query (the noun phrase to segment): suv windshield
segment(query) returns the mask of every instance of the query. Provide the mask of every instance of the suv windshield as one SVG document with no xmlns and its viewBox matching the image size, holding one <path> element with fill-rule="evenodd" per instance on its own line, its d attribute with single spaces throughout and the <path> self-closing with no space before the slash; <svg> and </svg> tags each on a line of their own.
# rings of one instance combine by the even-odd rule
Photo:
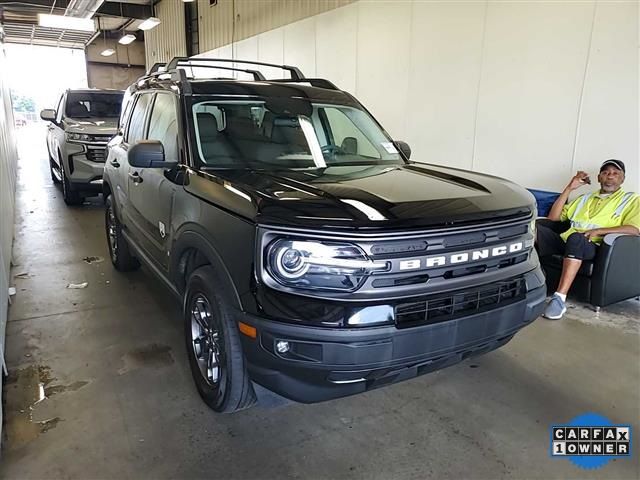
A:
<svg viewBox="0 0 640 480">
<path fill-rule="evenodd" d="M 198 101 L 192 104 L 192 119 L 201 166 L 205 168 L 241 168 L 264 169 L 301 168 L 322 168 L 328 166 L 349 165 L 399 164 L 404 162 L 391 140 L 366 112 L 350 106 L 310 102 L 302 99 L 289 98 L 248 101 Z"/>
<path fill-rule="evenodd" d="M 104 93 L 82 92 L 70 92 L 67 97 L 65 112 L 65 116 L 75 118 L 103 117 L 119 117 L 121 108 L 123 93 Z"/>
</svg>

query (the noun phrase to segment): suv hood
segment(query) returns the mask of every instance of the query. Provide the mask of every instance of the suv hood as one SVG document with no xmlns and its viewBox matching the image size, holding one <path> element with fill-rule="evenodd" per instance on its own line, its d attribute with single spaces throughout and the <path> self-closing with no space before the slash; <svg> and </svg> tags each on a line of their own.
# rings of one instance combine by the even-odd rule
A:
<svg viewBox="0 0 640 480">
<path fill-rule="evenodd" d="M 406 165 L 336 166 L 318 170 L 279 171 L 221 170 L 206 172 L 187 171 L 185 190 L 203 199 L 257 223 L 263 224 L 296 227 L 344 229 L 413 228 L 450 226 L 482 221 L 529 216 L 535 207 L 534 197 L 521 187 L 506 180 L 482 174 L 432 165 L 411 163 Z"/>
<path fill-rule="evenodd" d="M 93 117 L 89 118 L 64 118 L 64 130 L 69 133 L 78 133 L 100 135 L 115 135 L 118 125 L 118 118 L 106 117 L 104 118 Z"/>
</svg>

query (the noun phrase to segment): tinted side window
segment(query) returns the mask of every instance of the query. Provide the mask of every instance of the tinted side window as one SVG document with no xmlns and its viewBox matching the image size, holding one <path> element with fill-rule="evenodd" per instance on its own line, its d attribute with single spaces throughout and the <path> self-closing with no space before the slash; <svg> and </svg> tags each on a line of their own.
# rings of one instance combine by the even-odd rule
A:
<svg viewBox="0 0 640 480">
<path fill-rule="evenodd" d="M 176 111 L 174 99 L 171 94 L 163 93 L 159 93 L 156 98 L 151 115 L 149 131 L 147 138 L 150 140 L 157 140 L 163 143 L 166 161 L 174 161 L 179 160 L 178 153 L 178 136 Z"/>
<path fill-rule="evenodd" d="M 148 94 L 141 94 L 136 101 L 129 124 L 127 136 L 127 142 L 133 144 L 143 139 L 144 139 L 144 134 L 146 114 L 147 109 L 152 98 L 152 95 Z"/>
</svg>

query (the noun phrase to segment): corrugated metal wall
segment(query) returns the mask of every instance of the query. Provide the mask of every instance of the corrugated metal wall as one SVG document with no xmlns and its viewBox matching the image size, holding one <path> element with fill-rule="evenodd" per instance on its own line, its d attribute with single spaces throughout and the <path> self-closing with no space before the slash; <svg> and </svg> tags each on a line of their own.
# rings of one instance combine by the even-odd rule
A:
<svg viewBox="0 0 640 480">
<path fill-rule="evenodd" d="M 163 22 L 153 29 L 145 32 L 145 38 L 146 60 L 147 68 L 158 62 L 166 62 L 177 56 L 186 56 L 186 42 L 185 25 L 184 2 L 176 0 L 163 0 L 155 6 L 155 15 Z"/>
<path fill-rule="evenodd" d="M 13 133 L 14 129 L 14 122 L 8 85 L 2 73 L 7 71 L 7 63 L 3 46 L 0 39 L 0 361 L 4 366 L 5 337 L 8 303 L 8 292 L 10 276 L 10 264 L 14 226 L 14 196 L 16 183 L 17 151 Z M 2 412 L 0 408 L 0 425 L 2 425 Z"/>
<path fill-rule="evenodd" d="M 260 33 L 352 3 L 355 0 L 218 0 L 217 5 L 211 6 L 209 0 L 198 0 L 198 10 L 200 21 L 200 51 L 203 52 L 247 38 Z"/>
<path fill-rule="evenodd" d="M 356 0 L 218 0 L 216 5 L 210 6 L 210 0 L 198 0 L 199 32 L 200 52 L 205 52 L 297 21 L 353 3 Z M 186 44 L 184 2 L 176 0 L 161 0 L 155 7 L 154 15 L 162 21 L 160 25 L 145 33 L 146 60 L 147 68 L 158 62 L 165 62 L 176 56 L 186 56 Z"/>
</svg>

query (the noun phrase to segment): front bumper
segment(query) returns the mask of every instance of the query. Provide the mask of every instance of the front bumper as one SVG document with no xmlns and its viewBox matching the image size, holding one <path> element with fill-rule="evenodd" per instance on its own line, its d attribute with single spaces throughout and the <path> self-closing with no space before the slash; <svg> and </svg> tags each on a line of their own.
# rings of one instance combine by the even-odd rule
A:
<svg viewBox="0 0 640 480">
<path fill-rule="evenodd" d="M 257 329 L 258 335 L 255 340 L 242 336 L 243 347 L 252 380 L 281 395 L 299 402 L 311 403 L 354 394 L 411 378 L 455 364 L 469 357 L 488 352 L 505 344 L 521 329 L 542 314 L 546 291 L 544 285 L 527 292 L 523 299 L 502 307 L 435 324 L 399 329 L 392 325 L 368 328 L 322 328 L 276 322 L 244 313 L 241 320 Z M 278 341 L 288 341 L 291 349 L 285 354 L 278 353 L 275 346 Z"/>
<path fill-rule="evenodd" d="M 64 156 L 66 163 L 65 168 L 72 189 L 78 191 L 94 192 L 98 193 L 102 191 L 102 179 L 104 168 L 106 143 L 79 143 L 67 142 L 64 147 Z"/>
</svg>

